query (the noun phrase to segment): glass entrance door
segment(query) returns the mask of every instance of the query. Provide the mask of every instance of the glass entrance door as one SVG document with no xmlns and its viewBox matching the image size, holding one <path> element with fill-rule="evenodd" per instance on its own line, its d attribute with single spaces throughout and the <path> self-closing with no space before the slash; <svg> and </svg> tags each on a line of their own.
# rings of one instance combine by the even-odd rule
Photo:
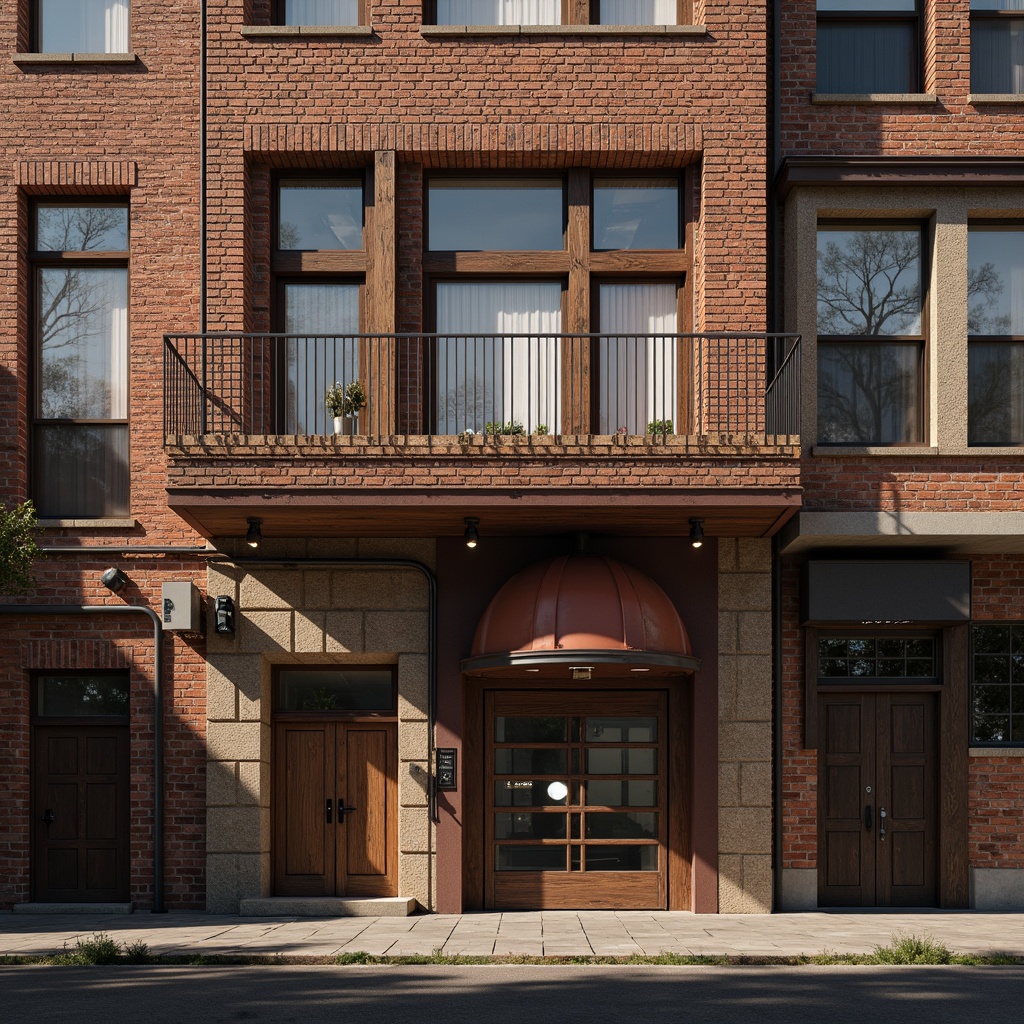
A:
<svg viewBox="0 0 1024 1024">
<path fill-rule="evenodd" d="M 497 908 L 659 908 L 667 906 L 667 730 L 665 692 L 565 692 L 551 693 L 496 693 L 488 695 L 486 868 L 488 905 Z"/>
</svg>

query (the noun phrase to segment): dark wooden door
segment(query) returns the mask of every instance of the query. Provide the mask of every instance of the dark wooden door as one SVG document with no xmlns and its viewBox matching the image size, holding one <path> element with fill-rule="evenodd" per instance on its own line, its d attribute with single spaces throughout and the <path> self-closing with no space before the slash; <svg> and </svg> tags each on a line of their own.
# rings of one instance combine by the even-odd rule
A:
<svg viewBox="0 0 1024 1024">
<path fill-rule="evenodd" d="M 397 896 L 397 728 L 395 723 L 301 722 L 277 722 L 275 727 L 274 832 L 275 894 L 291 896 Z"/>
<path fill-rule="evenodd" d="M 126 902 L 129 898 L 129 805 L 128 800 L 129 758 L 127 726 L 35 726 L 33 734 L 33 898 L 40 902 Z"/>
<path fill-rule="evenodd" d="M 820 715 L 818 847 L 819 904 L 823 906 L 937 906 L 937 790 L 936 695 L 932 693 L 849 693 L 820 695 Z"/>
</svg>

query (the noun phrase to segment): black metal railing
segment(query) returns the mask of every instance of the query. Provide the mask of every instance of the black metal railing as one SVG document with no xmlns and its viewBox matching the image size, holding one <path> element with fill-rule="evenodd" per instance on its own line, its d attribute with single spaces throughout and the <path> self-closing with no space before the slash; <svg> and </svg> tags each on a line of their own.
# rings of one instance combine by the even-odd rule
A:
<svg viewBox="0 0 1024 1024">
<path fill-rule="evenodd" d="M 339 433 L 375 437 L 410 435 L 723 435 L 735 438 L 798 434 L 800 403 L 799 339 L 792 335 L 746 334 L 556 334 L 448 335 L 424 334 L 304 336 L 220 332 L 201 335 L 167 335 L 164 341 L 165 436 L 246 435 L 329 435 Z"/>
</svg>

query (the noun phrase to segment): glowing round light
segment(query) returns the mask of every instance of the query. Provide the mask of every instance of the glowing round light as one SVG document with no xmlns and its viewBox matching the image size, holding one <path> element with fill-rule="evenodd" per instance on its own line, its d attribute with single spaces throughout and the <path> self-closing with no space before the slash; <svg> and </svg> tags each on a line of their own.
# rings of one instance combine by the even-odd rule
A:
<svg viewBox="0 0 1024 1024">
<path fill-rule="evenodd" d="M 547 786 L 547 793 L 550 798 L 555 801 L 561 801 L 565 799 L 568 793 L 568 788 L 562 781 L 554 781 Z"/>
</svg>

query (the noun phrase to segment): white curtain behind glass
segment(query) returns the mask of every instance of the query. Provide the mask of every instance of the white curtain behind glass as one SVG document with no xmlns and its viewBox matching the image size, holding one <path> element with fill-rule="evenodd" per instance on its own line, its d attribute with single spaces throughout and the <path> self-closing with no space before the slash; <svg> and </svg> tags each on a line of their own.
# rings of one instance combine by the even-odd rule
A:
<svg viewBox="0 0 1024 1024">
<path fill-rule="evenodd" d="M 599 351 L 598 433 L 609 434 L 624 431 L 633 435 L 649 433 L 648 426 L 657 421 L 673 421 L 668 433 L 674 432 L 677 403 L 677 305 L 676 286 L 670 283 L 601 285 L 599 291 L 599 315 L 602 335 L 628 335 L 622 338 L 602 337 Z"/>
<path fill-rule="evenodd" d="M 359 10 L 359 0 L 286 0 L 284 25 L 311 26 L 349 26 L 358 24 Z"/>
<path fill-rule="evenodd" d="M 601 0 L 600 11 L 600 23 L 607 25 L 676 25 L 676 0 Z"/>
<path fill-rule="evenodd" d="M 284 421 L 279 428 L 280 433 L 307 435 L 333 434 L 333 423 L 326 407 L 325 393 L 336 382 L 346 385 L 359 377 L 358 341 L 359 321 L 359 286 L 326 283 L 322 284 L 287 284 L 285 290 L 285 333 L 302 337 L 288 339 L 285 345 L 285 371 Z M 330 337 L 336 335 L 354 335 L 350 337 Z"/>
<path fill-rule="evenodd" d="M 437 25 L 552 25 L 561 23 L 561 0 L 437 0 Z"/>
<path fill-rule="evenodd" d="M 40 51 L 52 53 L 127 53 L 129 48 L 129 0 L 40 0 Z"/>
<path fill-rule="evenodd" d="M 555 282 L 471 282 L 438 284 L 436 298 L 438 335 L 436 362 L 437 433 L 456 434 L 468 429 L 480 434 L 488 424 L 519 424 L 530 434 L 543 424 L 549 433 L 559 433 L 561 286 Z M 490 334 L 507 335 L 491 339 L 477 336 Z"/>
</svg>

